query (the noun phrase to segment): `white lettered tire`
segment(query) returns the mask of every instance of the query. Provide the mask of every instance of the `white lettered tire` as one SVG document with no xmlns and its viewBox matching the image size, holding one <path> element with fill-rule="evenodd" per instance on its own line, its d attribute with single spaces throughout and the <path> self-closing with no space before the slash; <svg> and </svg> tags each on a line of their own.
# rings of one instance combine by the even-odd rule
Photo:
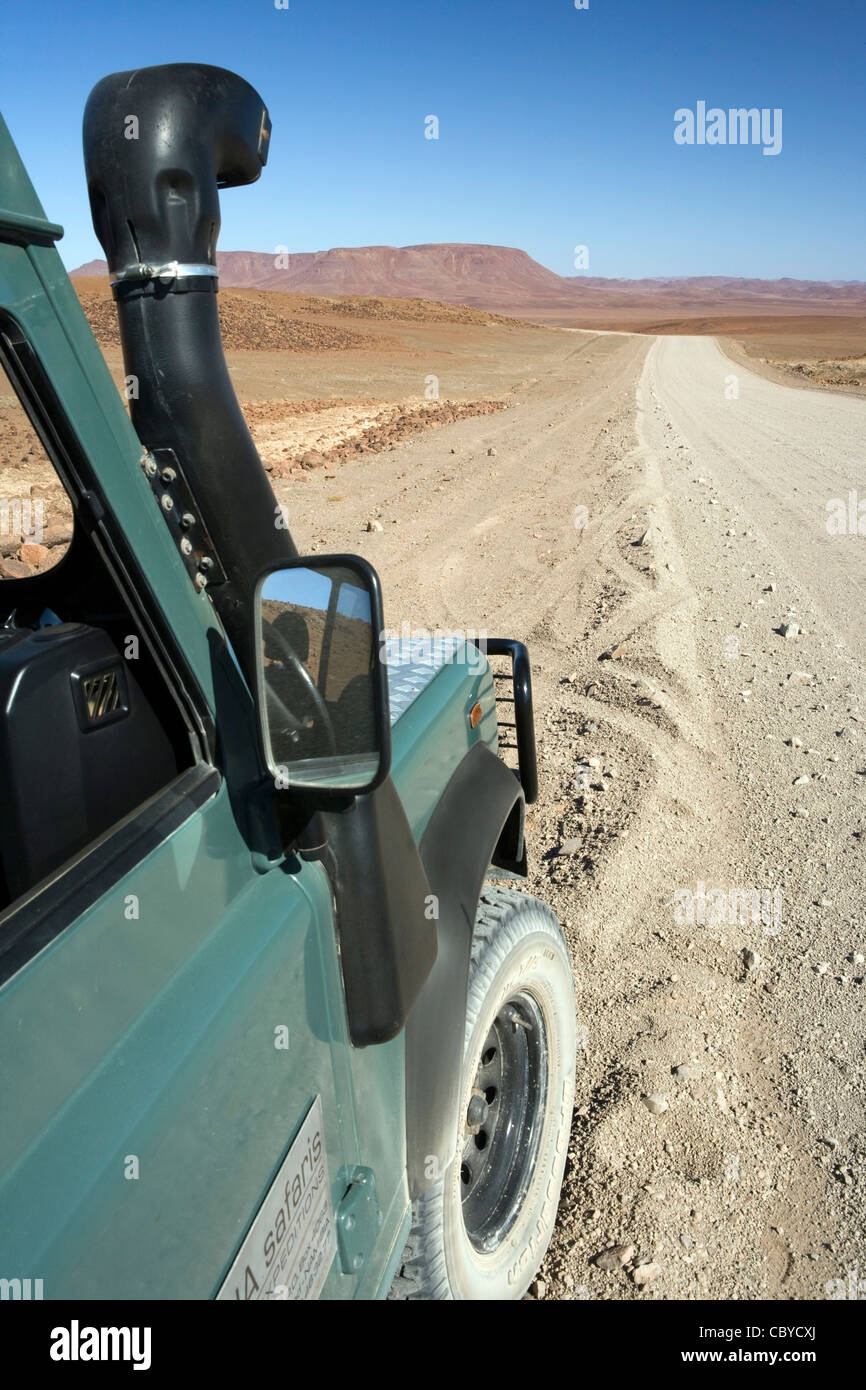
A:
<svg viewBox="0 0 866 1390">
<path fill-rule="evenodd" d="M 560 925 L 550 909 L 533 897 L 508 889 L 486 886 L 482 894 L 473 936 L 460 1105 L 454 1120 L 455 1156 L 444 1175 L 413 1203 L 411 1232 L 389 1297 L 399 1299 L 517 1300 L 523 1296 L 543 1258 L 554 1227 L 568 1146 L 575 1084 L 576 1020 L 571 964 Z"/>
</svg>

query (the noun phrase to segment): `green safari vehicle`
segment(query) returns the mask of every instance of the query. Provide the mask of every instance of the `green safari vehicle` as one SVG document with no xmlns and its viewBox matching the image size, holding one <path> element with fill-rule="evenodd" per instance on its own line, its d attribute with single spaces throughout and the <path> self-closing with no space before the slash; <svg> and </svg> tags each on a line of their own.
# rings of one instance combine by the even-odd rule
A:
<svg viewBox="0 0 866 1390">
<path fill-rule="evenodd" d="M 569 955 L 552 911 L 514 886 L 525 875 L 524 808 L 537 792 L 529 662 L 521 643 L 387 635 L 377 574 L 357 555 L 300 556 L 236 402 L 222 351 L 215 291 L 220 189 L 254 182 L 266 162 L 271 125 L 261 97 L 239 77 L 216 67 L 176 64 L 111 75 L 92 91 L 84 118 L 85 161 L 94 224 L 109 262 L 123 347 L 129 412 L 120 398 L 54 246 L 63 229 L 47 220 L 4 123 L 0 120 L 0 433 L 3 498 L 0 573 L 0 1295 L 65 1300 L 520 1299 L 551 1239 L 566 1160 L 575 1076 L 575 1005 Z M 41 488 L 25 485 L 38 454 L 69 499 L 70 535 L 61 547 L 43 545 L 33 518 Z M 496 688 L 512 698 L 519 771 L 500 755 Z M 12 459 L 25 427 L 33 443 Z"/>
</svg>

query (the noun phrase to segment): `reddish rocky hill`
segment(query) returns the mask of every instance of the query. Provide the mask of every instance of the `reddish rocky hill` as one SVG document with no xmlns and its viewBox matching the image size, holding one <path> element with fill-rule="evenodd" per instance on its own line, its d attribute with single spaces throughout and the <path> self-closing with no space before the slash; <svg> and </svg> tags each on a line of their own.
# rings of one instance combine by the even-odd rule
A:
<svg viewBox="0 0 866 1390">
<path fill-rule="evenodd" d="M 384 246 L 334 249 L 310 253 L 278 254 L 238 251 L 217 253 L 221 282 L 225 287 L 271 289 L 318 295 L 354 295 L 411 298 L 463 303 L 471 306 L 501 308 L 528 301 L 555 302 L 575 297 L 567 281 L 534 261 L 524 252 L 513 248 L 470 244 L 432 244 L 399 248 Z M 72 272 L 73 276 L 96 276 L 107 273 L 104 261 L 92 261 Z"/>
<path fill-rule="evenodd" d="M 714 320 L 727 315 L 786 315 L 792 313 L 863 314 L 866 310 L 866 282 L 814 282 L 785 278 L 768 280 L 715 276 L 621 279 L 588 276 L 560 277 L 517 248 L 481 244 L 438 243 L 403 247 L 371 246 L 292 254 L 234 251 L 217 253 L 223 288 L 284 291 L 295 295 L 436 301 L 562 325 L 658 329 L 662 331 L 681 331 L 680 322 L 708 316 Z M 105 262 L 94 260 L 72 272 L 75 277 L 105 276 Z"/>
</svg>

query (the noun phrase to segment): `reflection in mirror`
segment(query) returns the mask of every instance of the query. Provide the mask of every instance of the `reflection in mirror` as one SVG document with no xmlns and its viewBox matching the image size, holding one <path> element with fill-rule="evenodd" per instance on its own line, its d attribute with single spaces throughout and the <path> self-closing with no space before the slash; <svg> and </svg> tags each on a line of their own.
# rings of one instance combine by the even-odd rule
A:
<svg viewBox="0 0 866 1390">
<path fill-rule="evenodd" d="M 271 767 L 280 785 L 362 790 L 378 773 L 381 753 L 377 714 L 377 650 L 370 593 L 364 573 L 347 566 L 324 564 L 320 567 L 297 566 L 267 575 L 260 592 L 261 652 L 261 688 L 266 700 L 265 719 Z"/>
</svg>

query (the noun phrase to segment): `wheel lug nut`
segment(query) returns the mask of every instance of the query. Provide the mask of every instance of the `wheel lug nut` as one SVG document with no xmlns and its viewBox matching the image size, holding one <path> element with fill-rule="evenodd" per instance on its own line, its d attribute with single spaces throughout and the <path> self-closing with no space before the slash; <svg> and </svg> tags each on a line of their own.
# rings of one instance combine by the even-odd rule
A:
<svg viewBox="0 0 866 1390">
<path fill-rule="evenodd" d="M 482 1091 L 474 1090 L 470 1099 L 467 1112 L 467 1128 L 476 1134 L 487 1117 L 489 1107 Z"/>
</svg>

